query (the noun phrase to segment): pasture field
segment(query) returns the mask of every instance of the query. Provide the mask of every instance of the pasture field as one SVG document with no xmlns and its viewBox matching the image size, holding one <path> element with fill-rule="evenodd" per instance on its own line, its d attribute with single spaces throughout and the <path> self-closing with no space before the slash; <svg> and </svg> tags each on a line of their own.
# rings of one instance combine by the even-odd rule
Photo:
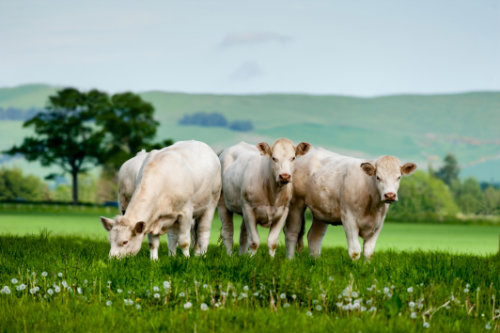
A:
<svg viewBox="0 0 500 333">
<path fill-rule="evenodd" d="M 424 224 L 400 223 L 386 222 L 377 243 L 376 250 L 432 250 L 481 255 L 493 254 L 497 252 L 500 232 L 500 226 L 496 225 Z M 46 231 L 55 236 L 60 235 L 72 235 L 99 240 L 107 240 L 107 233 L 99 222 L 99 216 L 112 217 L 118 213 L 117 208 L 58 206 L 32 207 L 30 211 L 27 206 L 19 208 L 7 204 L 0 207 L 0 234 L 24 235 L 38 234 L 42 231 Z M 340 225 L 336 227 L 329 227 L 323 242 L 323 247 L 334 247 L 339 246 L 347 249 L 344 231 Z M 210 240 L 211 244 L 218 244 L 221 227 L 221 222 L 216 214 L 213 222 Z M 239 242 L 239 228 L 241 224 L 241 218 L 235 215 L 235 243 Z M 258 228 L 263 246 L 266 242 L 269 229 L 259 228 Z M 284 236 L 281 232 L 279 244 L 284 246 Z M 166 235 L 162 240 L 162 246 L 165 246 Z M 307 240 L 305 236 L 304 240 L 307 245 Z M 308 229 L 310 220 L 306 227 Z"/>
<path fill-rule="evenodd" d="M 227 256 L 221 246 L 211 245 L 205 257 L 168 257 L 166 246 L 160 247 L 160 261 L 150 262 L 146 244 L 136 257 L 114 260 L 107 259 L 109 247 L 106 241 L 70 236 L 60 237 L 41 234 L 28 236 L 0 236 L 0 331 L 99 331 L 135 332 L 139 331 L 204 332 L 226 331 L 273 332 L 305 331 L 310 332 L 334 331 L 367 332 L 470 332 L 499 331 L 500 261 L 498 256 L 453 255 L 443 252 L 411 252 L 377 251 L 372 261 L 351 261 L 344 248 L 325 248 L 320 258 L 312 259 L 303 251 L 293 260 L 285 259 L 284 247 L 279 247 L 275 258 L 271 259 L 262 247 L 256 256 Z"/>
<path fill-rule="evenodd" d="M 348 256 L 342 227 L 330 227 L 324 241 L 321 258 L 311 259 L 305 250 L 293 260 L 286 260 L 283 236 L 274 259 L 268 256 L 265 241 L 268 229 L 260 228 L 262 243 L 256 256 L 227 256 L 223 247 L 218 241 L 220 222 L 216 215 L 213 225 L 209 250 L 205 256 L 184 258 L 179 251 L 177 257 L 169 257 L 164 239 L 160 247 L 158 263 L 150 261 L 146 242 L 137 256 L 120 260 L 109 260 L 106 234 L 98 219 L 99 215 L 114 216 L 116 208 L 56 206 L 36 207 L 32 211 L 3 206 L 0 210 L 0 331 L 134 331 L 213 332 L 217 331 L 280 332 L 294 331 L 407 332 L 500 332 L 500 257 L 496 254 L 500 227 L 493 225 L 447 225 L 386 223 L 379 239 L 374 258 L 370 261 L 360 260 L 354 263 Z M 240 222 L 237 218 L 235 229 L 235 243 Z"/>
</svg>

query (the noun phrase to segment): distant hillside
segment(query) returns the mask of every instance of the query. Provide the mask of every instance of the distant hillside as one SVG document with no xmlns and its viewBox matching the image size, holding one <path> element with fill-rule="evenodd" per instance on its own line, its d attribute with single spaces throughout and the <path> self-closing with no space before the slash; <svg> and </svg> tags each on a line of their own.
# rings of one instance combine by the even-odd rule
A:
<svg viewBox="0 0 500 333">
<path fill-rule="evenodd" d="M 172 138 L 176 140 L 195 139 L 205 141 L 218 150 L 242 140 L 253 142 L 261 140 L 271 142 L 277 138 L 286 136 L 296 141 L 305 141 L 344 153 L 369 158 L 384 154 L 395 154 L 403 160 L 417 161 L 421 168 L 427 168 L 427 161 L 432 160 L 436 166 L 448 151 L 456 155 L 463 169 L 462 175 L 474 175 L 479 179 L 500 181 L 499 169 L 500 161 L 500 92 L 480 92 L 444 95 L 403 95 L 366 98 L 339 96 L 292 95 L 280 94 L 250 95 L 220 95 L 155 92 L 140 93 L 155 105 L 157 118 L 161 124 L 158 134 L 160 138 Z M 31 108 L 44 107 L 48 95 L 54 92 L 57 88 L 44 85 L 28 85 L 14 88 L 0 89 L 0 107 Z M 178 121 L 186 115 L 200 112 L 215 112 L 224 115 L 228 122 L 243 119 L 251 120 L 255 130 L 247 132 L 238 132 L 220 127 L 181 126 Z M 27 129 L 21 130 L 21 121 L 0 121 L 0 149 L 4 149 L 21 140 Z"/>
</svg>

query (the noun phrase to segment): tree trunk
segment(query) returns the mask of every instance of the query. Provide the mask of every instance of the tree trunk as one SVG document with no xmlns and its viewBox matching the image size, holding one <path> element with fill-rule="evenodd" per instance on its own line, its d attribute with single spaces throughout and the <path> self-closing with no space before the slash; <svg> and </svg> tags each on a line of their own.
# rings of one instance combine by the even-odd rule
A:
<svg viewBox="0 0 500 333">
<path fill-rule="evenodd" d="M 72 191 L 73 203 L 76 204 L 78 203 L 78 174 L 77 170 L 73 170 L 72 173 Z"/>
</svg>

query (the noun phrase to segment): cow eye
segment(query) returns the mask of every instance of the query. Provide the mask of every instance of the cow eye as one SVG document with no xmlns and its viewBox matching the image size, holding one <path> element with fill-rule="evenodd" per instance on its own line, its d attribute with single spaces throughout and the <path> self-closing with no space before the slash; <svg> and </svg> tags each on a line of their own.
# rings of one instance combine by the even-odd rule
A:
<svg viewBox="0 0 500 333">
<path fill-rule="evenodd" d="M 122 243 L 122 246 L 126 245 L 127 243 L 128 245 L 128 240 L 124 240 Z"/>
<path fill-rule="evenodd" d="M 376 176 L 377 181 L 381 181 L 381 178 L 378 176 Z"/>
<path fill-rule="evenodd" d="M 273 157 L 272 156 L 272 160 L 275 162 L 279 161 L 276 159 L 278 158 Z"/>
<path fill-rule="evenodd" d="M 295 157 L 293 157 L 292 156 L 291 161 L 294 161 L 295 159 Z"/>
<path fill-rule="evenodd" d="M 401 176 L 399 176 L 398 175 L 397 180 L 400 180 L 401 178 Z"/>
</svg>

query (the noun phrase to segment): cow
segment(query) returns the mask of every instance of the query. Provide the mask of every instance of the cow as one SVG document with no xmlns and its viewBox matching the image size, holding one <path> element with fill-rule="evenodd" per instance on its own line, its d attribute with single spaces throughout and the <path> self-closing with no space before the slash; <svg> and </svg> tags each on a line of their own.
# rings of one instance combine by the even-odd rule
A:
<svg viewBox="0 0 500 333">
<path fill-rule="evenodd" d="M 150 234 L 149 239 L 152 260 L 158 259 L 159 236 L 169 232 L 169 249 L 171 254 L 175 253 L 178 243 L 184 255 L 189 257 L 190 231 L 193 227 L 195 243 L 195 255 L 204 254 L 207 250 L 213 216 L 220 196 L 221 188 L 221 168 L 219 160 L 214 151 L 206 144 L 198 141 L 179 141 L 171 146 L 148 153 L 138 173 L 135 189 L 124 214 L 113 219 L 101 217 L 101 223 L 109 233 L 108 238 L 111 245 L 110 257 L 120 257 L 137 254 L 140 249 L 145 234 Z"/>
<path fill-rule="evenodd" d="M 358 235 L 363 239 L 363 251 L 365 258 L 370 259 L 373 255 L 376 242 L 383 225 L 390 204 L 398 200 L 397 193 L 402 175 L 410 175 L 417 167 L 415 163 L 407 163 L 403 165 L 395 156 L 382 156 L 373 161 L 369 161 L 341 155 L 319 148 L 315 148 L 295 162 L 294 183 L 294 191 L 290 206 L 290 210 L 284 231 L 286 243 L 287 257 L 293 259 L 296 246 L 300 250 L 302 246 L 302 236 L 305 228 L 304 209 L 309 208 L 313 216 L 313 221 L 307 236 L 310 256 L 316 257 L 320 255 L 322 240 L 326 232 L 328 225 L 343 225 L 347 241 L 349 255 L 354 260 L 360 259 L 361 250 Z"/>
<path fill-rule="evenodd" d="M 119 170 L 118 175 L 118 204 L 121 214 L 124 215 L 125 211 L 129 204 L 135 189 L 137 177 L 139 175 L 139 171 L 142 165 L 148 154 L 143 148 L 140 152 L 139 152 L 132 158 L 123 163 Z"/>
<path fill-rule="evenodd" d="M 221 235 L 228 254 L 232 255 L 234 226 L 233 222 L 233 213 L 241 214 L 243 219 L 240 236 L 240 254 L 246 253 L 249 247 L 252 255 L 256 254 L 260 241 L 257 229 L 257 224 L 270 228 L 268 239 L 269 254 L 274 257 L 277 246 L 279 234 L 283 228 L 288 212 L 288 205 L 292 195 L 292 188 L 294 165 L 295 158 L 306 154 L 310 147 L 308 143 L 302 142 L 296 146 L 288 139 L 283 138 L 277 140 L 271 148 L 266 142 L 259 143 L 255 146 L 242 142 L 226 149 L 221 153 L 220 158 L 222 169 L 222 181 L 223 187 L 218 206 L 219 216 L 222 222 L 222 231 Z"/>
</svg>

